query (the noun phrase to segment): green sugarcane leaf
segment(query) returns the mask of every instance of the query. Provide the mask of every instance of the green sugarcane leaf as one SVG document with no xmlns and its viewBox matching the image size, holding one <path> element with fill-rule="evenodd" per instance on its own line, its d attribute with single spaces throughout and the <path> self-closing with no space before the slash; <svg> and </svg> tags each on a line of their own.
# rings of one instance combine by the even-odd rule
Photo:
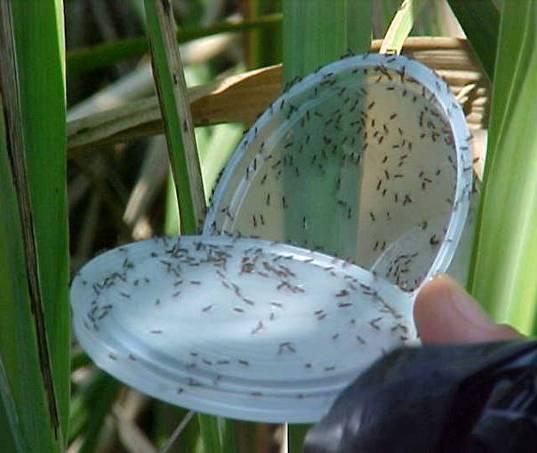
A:
<svg viewBox="0 0 537 453">
<path fill-rule="evenodd" d="M 52 249 L 63 227 L 49 224 L 57 209 L 52 205 L 49 210 L 48 228 L 52 230 L 49 236 L 43 235 L 43 200 L 34 195 L 40 180 L 31 173 L 41 153 L 59 153 L 65 166 L 65 145 L 65 117 L 60 128 L 56 129 L 54 120 L 49 131 L 42 131 L 48 117 L 42 116 L 37 105 L 48 100 L 42 86 L 30 87 L 30 71 L 37 71 L 35 62 L 28 60 L 29 53 L 40 50 L 52 60 L 44 70 L 52 77 L 51 84 L 59 80 L 63 86 L 61 58 L 54 58 L 54 49 L 62 48 L 63 44 L 57 24 L 59 3 L 50 3 L 43 9 L 35 2 L 28 1 L 23 5 L 6 2 L 0 4 L 0 55 L 2 62 L 0 69 L 1 114 L 0 120 L 0 204 L 6 214 L 0 225 L 0 288 L 0 392 L 2 399 L 2 418 L 8 421 L 9 439 L 16 451 L 58 452 L 63 450 L 63 432 L 66 428 L 69 384 L 69 339 L 63 340 L 69 333 L 68 324 L 62 321 L 68 317 L 67 300 L 61 300 L 67 285 L 62 286 L 66 248 L 56 251 Z M 35 49 L 28 49 L 32 32 L 17 32 L 18 28 L 31 27 L 40 13 L 44 28 L 50 32 Z M 56 158 L 52 157 L 48 163 L 53 167 L 49 175 L 49 185 L 56 188 L 59 181 L 54 179 Z M 59 131 L 62 133 L 56 150 L 47 145 L 46 140 Z M 62 106 L 50 99 L 52 103 L 49 108 L 62 119 Z M 51 257 L 58 268 L 44 268 Z M 44 237 L 50 237 L 52 245 L 43 243 Z M 47 330 L 52 332 L 55 327 L 59 331 L 49 337 Z M 20 14 L 24 5 L 26 16 Z M 51 93 L 57 94 L 54 85 Z M 45 138 L 40 142 L 39 133 Z M 32 146 L 44 146 L 36 150 Z"/>
<path fill-rule="evenodd" d="M 284 46 L 283 51 L 284 77 L 287 82 L 298 76 L 301 77 L 322 65 L 337 59 L 349 51 L 357 53 L 368 51 L 371 38 L 371 14 L 372 2 L 368 0 L 336 0 L 328 2 L 324 0 L 284 0 L 283 5 L 283 34 Z"/>
<path fill-rule="evenodd" d="M 483 192 L 473 260 L 473 271 L 469 285 L 473 294 L 493 316 L 498 321 L 509 322 L 525 333 L 535 332 L 537 309 L 537 281 L 535 277 L 535 266 L 537 255 L 537 173 L 537 105 L 535 101 L 537 94 L 537 3 L 531 0 L 522 0 L 515 2 L 505 2 L 502 11 L 493 87 L 491 120 Z"/>
<path fill-rule="evenodd" d="M 283 0 L 283 58 L 284 78 L 287 83 L 298 77 L 302 77 L 322 65 L 339 58 L 350 51 L 356 53 L 364 53 L 369 50 L 371 39 L 371 17 L 373 1 L 369 0 L 336 0 L 328 2 L 324 0 Z M 305 434 L 307 430 L 304 425 L 290 426 L 288 428 L 288 446 L 291 453 L 301 451 Z"/>
<path fill-rule="evenodd" d="M 147 27 L 158 94 L 164 121 L 170 161 L 179 207 L 181 230 L 184 234 L 195 234 L 201 225 L 206 209 L 204 192 L 200 165 L 189 104 L 186 94 L 186 84 L 178 47 L 175 37 L 175 25 L 170 0 L 145 0 Z M 233 452 L 235 448 L 232 435 L 228 431 L 233 429 L 233 425 L 220 418 L 199 414 L 198 419 L 203 446 L 206 452 Z"/>
<path fill-rule="evenodd" d="M 177 44 L 175 40 L 175 25 L 170 4 L 168 0 L 163 1 L 145 0 L 148 34 L 151 47 L 152 59 L 155 75 L 155 80 L 164 121 L 170 161 L 176 187 L 183 233 L 188 234 L 194 234 L 201 225 L 205 211 L 205 200 L 201 173 L 189 104 L 186 94 L 186 84 L 182 65 Z"/>
<path fill-rule="evenodd" d="M 62 428 L 65 437 L 67 427 L 70 386 L 70 321 L 68 296 L 69 264 L 66 186 L 66 137 L 65 51 L 63 20 L 63 2 L 59 0 L 44 2 L 40 0 L 12 2 L 20 86 L 21 130 L 24 137 L 26 159 L 36 241 L 38 265 L 48 341 L 52 363 L 52 370 Z"/>
</svg>

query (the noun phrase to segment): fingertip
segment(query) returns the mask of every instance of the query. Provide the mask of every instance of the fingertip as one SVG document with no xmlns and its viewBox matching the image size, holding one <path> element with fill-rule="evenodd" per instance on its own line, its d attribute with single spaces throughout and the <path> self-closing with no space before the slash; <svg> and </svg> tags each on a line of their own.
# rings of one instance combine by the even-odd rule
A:
<svg viewBox="0 0 537 453">
<path fill-rule="evenodd" d="M 418 332 L 423 343 L 460 343 L 507 340 L 519 339 L 523 337 L 511 326 L 495 324 L 481 308 L 477 302 L 454 280 L 443 273 L 425 285 L 417 295 L 414 307 L 414 318 Z"/>
<path fill-rule="evenodd" d="M 413 310 L 414 317 L 417 322 L 428 318 L 429 314 L 436 311 L 436 307 L 432 306 L 432 301 L 437 300 L 444 300 L 448 298 L 447 290 L 452 283 L 452 279 L 448 276 L 444 274 L 439 274 L 424 285 L 418 293 L 415 302 Z"/>
<path fill-rule="evenodd" d="M 425 343 L 436 342 L 436 340 L 443 341 L 443 331 L 445 330 L 441 324 L 443 319 L 449 323 L 450 313 L 450 288 L 453 284 L 453 280 L 445 274 L 440 274 L 423 286 L 417 295 L 413 309 L 414 320 L 421 339 Z"/>
</svg>

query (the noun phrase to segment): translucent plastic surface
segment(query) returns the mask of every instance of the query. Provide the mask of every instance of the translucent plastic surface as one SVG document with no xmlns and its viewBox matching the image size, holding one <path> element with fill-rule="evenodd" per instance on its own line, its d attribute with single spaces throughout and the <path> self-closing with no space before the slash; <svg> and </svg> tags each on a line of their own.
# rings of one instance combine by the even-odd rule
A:
<svg viewBox="0 0 537 453">
<path fill-rule="evenodd" d="M 103 254 L 86 265 L 74 280 L 71 291 L 75 330 L 80 343 L 98 365 L 126 383 L 160 399 L 199 411 L 244 419 L 274 422 L 310 422 L 318 420 L 328 409 L 335 396 L 380 354 L 415 337 L 407 295 L 394 286 L 355 266 L 328 256 L 286 245 L 257 240 L 222 237 L 182 237 L 178 239 L 159 239 L 135 243 Z"/>
<path fill-rule="evenodd" d="M 463 113 L 444 82 L 425 66 L 404 57 L 366 55 L 344 59 L 323 68 L 293 86 L 270 106 L 244 138 L 216 189 L 204 232 L 238 234 L 286 241 L 348 259 L 366 268 L 374 268 L 384 277 L 407 291 L 413 291 L 428 277 L 447 268 L 459 239 L 467 213 L 472 171 L 467 131 Z"/>
</svg>

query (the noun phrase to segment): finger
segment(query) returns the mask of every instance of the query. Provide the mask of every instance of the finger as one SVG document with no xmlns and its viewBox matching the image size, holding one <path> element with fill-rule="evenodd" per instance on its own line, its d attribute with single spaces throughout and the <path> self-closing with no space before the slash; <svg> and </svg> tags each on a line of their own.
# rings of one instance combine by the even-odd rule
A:
<svg viewBox="0 0 537 453">
<path fill-rule="evenodd" d="M 418 294 L 414 308 L 414 318 L 422 343 L 465 343 L 519 339 L 523 336 L 507 325 L 499 325 L 494 323 L 474 300 L 457 282 L 445 275 L 440 275 L 424 286 Z"/>
</svg>

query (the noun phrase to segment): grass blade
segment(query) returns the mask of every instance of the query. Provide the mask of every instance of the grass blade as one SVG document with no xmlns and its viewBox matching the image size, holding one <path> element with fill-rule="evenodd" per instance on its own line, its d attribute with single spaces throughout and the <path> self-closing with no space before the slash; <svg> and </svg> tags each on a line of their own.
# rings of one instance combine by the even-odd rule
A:
<svg viewBox="0 0 537 453">
<path fill-rule="evenodd" d="M 169 453 L 174 443 L 179 437 L 185 429 L 193 417 L 193 413 L 188 411 L 181 421 L 165 444 L 161 449 L 161 453 Z"/>
<path fill-rule="evenodd" d="M 51 349 L 46 329 L 52 330 L 53 299 L 44 299 L 44 294 L 51 298 L 52 275 L 46 274 L 57 270 L 40 268 L 47 253 L 43 253 L 45 245 L 39 242 L 42 238 L 40 213 L 32 210 L 39 202 L 32 190 L 37 187 L 30 184 L 31 168 L 40 151 L 49 153 L 51 148 L 36 150 L 29 147 L 44 143 L 35 140 L 39 133 L 48 138 L 48 133 L 39 130 L 39 126 L 44 127 L 42 116 L 38 116 L 34 105 L 47 100 L 39 87 L 28 87 L 31 78 L 28 73 L 32 68 L 26 57 L 39 50 L 49 50 L 49 39 L 55 39 L 59 45 L 58 33 L 49 34 L 36 49 L 20 49 L 28 44 L 28 36 L 21 32 L 16 33 L 15 28 L 32 26 L 37 13 L 44 13 L 42 19 L 46 28 L 57 20 L 57 4 L 49 3 L 43 11 L 35 2 L 25 2 L 27 16 L 22 18 L 9 2 L 0 3 L 0 55 L 2 62 L 0 69 L 1 112 L 0 119 L 0 204 L 8 214 L 0 224 L 0 268 L 4 269 L 0 277 L 0 350 L 2 378 L 0 382 L 4 415 L 9 422 L 13 441 L 20 451 L 39 451 L 48 452 L 61 451 L 63 444 L 62 428 L 66 426 L 67 415 L 59 411 L 67 408 L 69 367 L 68 356 L 68 341 L 63 345 L 56 343 Z M 54 55 L 44 52 L 53 59 L 45 71 L 52 75 L 53 92 L 57 88 L 54 84 L 59 73 L 63 85 L 61 65 L 54 72 Z M 65 135 L 60 140 L 59 149 L 65 166 Z M 58 104 L 53 102 L 50 109 L 61 118 L 61 110 L 56 108 Z M 62 266 L 67 263 L 60 258 L 56 260 L 59 266 L 59 274 L 65 271 Z M 31 101 L 27 98 L 30 93 L 37 96 Z M 64 329 L 60 314 L 59 330 Z M 61 389 L 58 400 L 55 385 Z M 60 297 L 57 303 L 62 304 L 61 294 L 53 294 Z M 67 365 L 66 373 L 62 369 L 62 363 Z M 57 235 L 58 229 L 48 226 Z M 61 356 L 62 346 L 67 358 Z M 59 285 L 57 291 L 67 290 Z M 57 181 L 50 182 L 55 189 Z"/>
<path fill-rule="evenodd" d="M 69 443 L 73 443 L 80 435 L 81 441 L 78 451 L 83 452 L 90 452 L 95 451 L 106 417 L 111 411 L 113 405 L 117 400 L 119 393 L 122 388 L 121 384 L 115 379 L 101 370 L 92 370 L 92 375 L 89 379 L 76 393 L 72 400 L 70 410 Z"/>
<path fill-rule="evenodd" d="M 163 114 L 169 153 L 179 207 L 182 234 L 195 234 L 201 225 L 206 211 L 205 198 L 200 165 L 197 152 L 193 126 L 183 69 L 175 36 L 175 25 L 170 0 L 145 0 L 147 27 L 152 54 L 152 58 L 160 104 Z M 199 414 L 198 419 L 205 452 L 234 451 L 233 442 L 228 442 L 225 446 L 223 439 L 227 429 L 225 420 L 210 416 Z"/>
<path fill-rule="evenodd" d="M 417 17 L 426 0 L 404 0 L 391 22 L 381 45 L 380 53 L 395 54 L 400 54 L 402 48 L 405 41 L 413 27 L 415 18 Z"/>
<path fill-rule="evenodd" d="M 21 127 L 25 142 L 28 176 L 36 239 L 39 275 L 43 300 L 45 319 L 52 363 L 52 369 L 63 434 L 67 432 L 68 411 L 70 387 L 70 322 L 68 297 L 69 263 L 66 187 L 66 163 L 65 50 L 63 24 L 63 2 L 59 0 L 45 2 L 34 0 L 12 3 L 19 72 L 22 121 Z"/>
<path fill-rule="evenodd" d="M 9 171 L 4 135 L 0 147 L 0 202 L 3 207 L 16 215 L 6 217 L 0 224 L 0 265 L 5 271 L 0 274 L 0 357 L 1 377 L 0 382 L 1 416 L 8 424 L 2 425 L 3 439 L 14 446 L 17 452 L 37 451 L 48 452 L 60 451 L 61 437 L 57 408 L 50 408 L 51 401 L 44 384 L 38 347 L 38 339 L 31 310 L 29 288 L 19 282 L 28 282 L 23 241 L 23 233 L 18 216 L 14 187 L 8 187 L 8 182 L 12 181 L 13 176 Z M 50 377 L 50 369 L 46 374 Z"/>
<path fill-rule="evenodd" d="M 319 66 L 339 58 L 350 50 L 357 52 L 367 51 L 371 40 L 371 14 L 372 2 L 368 0 L 355 1 L 345 0 L 336 0 L 329 2 L 322 0 L 289 0 L 283 2 L 283 42 L 284 79 L 288 81 L 313 71 Z"/>
<path fill-rule="evenodd" d="M 153 437 L 155 440 L 155 444 L 159 447 L 159 451 L 164 452 L 167 447 L 169 453 L 180 453 L 184 452 L 199 453 L 204 453 L 200 433 L 199 425 L 197 417 L 191 417 L 192 411 L 163 403 L 158 403 L 154 408 L 155 412 L 153 432 Z M 179 437 L 176 437 L 179 431 Z"/>
<path fill-rule="evenodd" d="M 73 50 L 67 54 L 67 70 L 70 77 L 75 75 L 113 65 L 131 58 L 140 57 L 150 49 L 146 37 L 137 38 L 130 38 L 102 44 L 93 47 Z M 176 39 L 181 43 L 204 37 L 222 33 L 247 31 L 274 27 L 281 22 L 282 14 L 270 14 L 251 20 L 243 21 L 236 23 L 226 22 L 202 28 L 196 28 L 180 30 L 176 32 Z"/>
<path fill-rule="evenodd" d="M 198 414 L 198 419 L 200 430 L 200 434 L 204 453 L 214 452 L 217 453 L 223 451 L 221 437 L 220 438 L 219 419 L 216 417 L 202 414 Z"/>
<path fill-rule="evenodd" d="M 302 451 L 305 437 L 311 425 L 303 424 L 298 425 L 288 425 L 288 431 L 287 429 L 288 437 L 288 450 L 292 453 L 297 452 L 297 453 Z"/>
<path fill-rule="evenodd" d="M 152 58 L 159 100 L 164 119 L 170 162 L 177 190 L 177 194 L 181 216 L 182 231 L 187 234 L 194 234 L 202 222 L 205 212 L 205 203 L 202 179 L 188 99 L 186 97 L 186 84 L 183 70 L 175 37 L 175 25 L 170 4 L 168 0 L 163 1 L 145 0 L 147 27 L 152 53 Z"/>
<path fill-rule="evenodd" d="M 120 391 L 122 387 L 120 382 L 103 372 L 98 371 L 95 379 L 84 393 L 83 396 L 87 412 L 86 422 L 84 425 L 83 441 L 80 448 L 80 453 L 89 453 L 97 451 L 99 436 L 104 425 L 106 416 L 110 413 L 113 405 L 117 399 Z"/>
<path fill-rule="evenodd" d="M 491 82 L 493 78 L 497 46 L 500 17 L 499 11 L 492 0 L 475 0 L 471 1 L 461 0 L 448 0 L 449 5 L 463 29 L 467 37 L 469 42 L 481 64 L 485 73 Z"/>
<path fill-rule="evenodd" d="M 15 426 L 17 422 L 12 416 L 16 413 L 15 404 L 7 390 L 8 388 L 7 379 L 2 368 L 0 371 L 0 426 L 4 427 L 0 431 L 0 443 L 6 451 L 13 452 L 17 452 L 24 451 L 23 447 L 24 443 L 18 431 L 10 428 L 11 426 Z"/>
<path fill-rule="evenodd" d="M 251 69 L 258 68 L 274 64 L 281 62 L 282 37 L 281 28 L 281 19 L 271 27 L 261 27 L 244 36 L 246 68 Z M 264 0 L 248 0 L 242 3 L 242 9 L 246 19 L 253 20 L 264 17 L 271 13 L 281 10 L 280 1 L 272 2 L 267 2 Z"/>
<path fill-rule="evenodd" d="M 289 0 L 283 2 L 283 62 L 284 80 L 288 82 L 315 70 L 319 66 L 339 58 L 350 50 L 357 53 L 365 52 L 369 50 L 371 39 L 371 15 L 373 2 L 369 0 L 354 1 L 340 0 L 329 2 L 322 0 Z M 288 448 L 291 453 L 301 451 L 304 437 L 307 431 L 307 425 L 288 425 Z"/>
<path fill-rule="evenodd" d="M 505 2 L 501 17 L 497 61 L 494 77 L 493 98 L 487 158 L 481 207 L 473 259 L 473 272 L 470 283 L 471 291 L 497 321 L 508 322 L 526 333 L 534 332 L 537 313 L 537 282 L 535 278 L 535 264 L 537 260 L 537 181 L 535 177 L 537 173 L 537 105 L 534 100 L 537 95 L 537 49 L 535 45 L 537 37 L 537 3 L 531 0 L 523 0 L 516 2 Z"/>
<path fill-rule="evenodd" d="M 215 186 L 221 172 L 242 137 L 243 129 L 240 125 L 228 123 L 211 127 L 212 132 L 205 145 L 200 151 L 200 155 L 206 198 L 209 201 L 211 193 Z"/>
</svg>

